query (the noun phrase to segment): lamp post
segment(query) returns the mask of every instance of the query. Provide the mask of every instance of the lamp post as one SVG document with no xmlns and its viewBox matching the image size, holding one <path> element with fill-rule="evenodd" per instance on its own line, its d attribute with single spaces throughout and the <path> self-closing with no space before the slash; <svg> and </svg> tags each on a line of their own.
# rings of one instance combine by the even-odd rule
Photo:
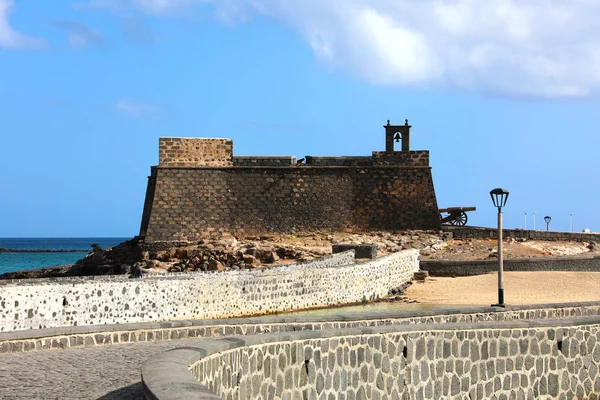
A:
<svg viewBox="0 0 600 400">
<path fill-rule="evenodd" d="M 547 225 L 547 230 L 545 231 L 549 231 L 549 226 L 551 221 L 551 217 L 549 216 L 545 216 L 544 218 L 544 222 L 545 221 Z"/>
<path fill-rule="evenodd" d="M 498 208 L 498 235 L 497 233 L 498 241 L 498 304 L 491 305 L 494 306 L 504 307 L 503 269 L 502 232 L 502 207 L 504 207 L 507 201 L 509 194 L 507 190 L 500 188 L 496 188 L 489 192 L 492 199 L 494 206 Z"/>
<path fill-rule="evenodd" d="M 536 228 L 536 212 L 533 212 L 533 229 L 535 232 Z"/>
<path fill-rule="evenodd" d="M 570 213 L 570 232 L 573 232 L 573 215 L 574 214 Z"/>
</svg>

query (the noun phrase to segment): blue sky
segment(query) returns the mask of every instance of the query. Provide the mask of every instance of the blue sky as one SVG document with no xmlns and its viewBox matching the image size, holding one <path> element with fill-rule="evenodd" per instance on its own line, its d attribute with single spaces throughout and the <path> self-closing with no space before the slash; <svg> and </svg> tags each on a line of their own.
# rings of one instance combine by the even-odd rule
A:
<svg viewBox="0 0 600 400">
<path fill-rule="evenodd" d="M 527 228 L 533 227 L 532 212 L 537 212 L 536 228 L 543 227 L 543 216 L 552 215 L 552 230 L 569 230 L 569 214 L 573 213 L 574 230 L 600 231 L 600 212 L 597 208 L 598 180 L 600 61 L 600 3 L 596 1 L 417 0 L 103 0 L 44 2 L 0 1 L 0 237 L 71 236 L 132 236 L 138 234 L 149 167 L 157 162 L 159 136 L 232 137 L 236 155 L 365 155 L 384 148 L 384 125 L 387 119 L 400 124 L 407 118 L 413 126 L 411 147 L 430 150 L 438 206 L 477 206 L 477 211 L 469 214 L 471 224 L 494 226 L 496 216 L 488 191 L 502 186 L 511 192 L 504 216 L 506 228 L 522 227 L 528 212 Z"/>
</svg>

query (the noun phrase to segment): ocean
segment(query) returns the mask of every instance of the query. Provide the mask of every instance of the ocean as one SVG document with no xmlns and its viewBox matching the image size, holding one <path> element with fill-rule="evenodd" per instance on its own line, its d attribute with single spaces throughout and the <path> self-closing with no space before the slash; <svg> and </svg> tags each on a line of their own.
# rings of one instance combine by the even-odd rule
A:
<svg viewBox="0 0 600 400">
<path fill-rule="evenodd" d="M 91 249 L 91 244 L 97 244 L 104 248 L 112 247 L 130 239 L 130 238 L 0 238 L 0 249 L 19 250 L 35 250 L 43 252 L 0 252 L 0 274 L 13 271 L 34 269 L 65 264 L 72 264 L 84 257 Z M 63 250 L 59 253 L 57 250 Z"/>
</svg>

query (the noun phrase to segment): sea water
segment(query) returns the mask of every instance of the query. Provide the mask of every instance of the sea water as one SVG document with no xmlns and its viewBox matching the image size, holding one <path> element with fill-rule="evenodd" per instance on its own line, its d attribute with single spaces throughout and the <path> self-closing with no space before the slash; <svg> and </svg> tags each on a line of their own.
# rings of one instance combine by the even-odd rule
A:
<svg viewBox="0 0 600 400">
<path fill-rule="evenodd" d="M 97 244 L 103 248 L 112 247 L 132 238 L 0 238 L 0 249 L 19 250 L 35 250 L 41 252 L 0 252 L 0 274 L 13 271 L 34 269 L 58 265 L 71 264 L 86 256 L 91 249 L 91 244 Z"/>
</svg>

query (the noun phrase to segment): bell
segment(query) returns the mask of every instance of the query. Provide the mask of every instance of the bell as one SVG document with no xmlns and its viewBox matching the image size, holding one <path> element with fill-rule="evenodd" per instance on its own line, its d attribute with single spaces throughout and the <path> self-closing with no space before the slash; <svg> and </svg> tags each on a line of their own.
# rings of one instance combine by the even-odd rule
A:
<svg viewBox="0 0 600 400">
<path fill-rule="evenodd" d="M 399 133 L 396 133 L 394 137 L 394 138 L 396 142 L 400 142 L 400 140 L 401 138 Z"/>
</svg>

